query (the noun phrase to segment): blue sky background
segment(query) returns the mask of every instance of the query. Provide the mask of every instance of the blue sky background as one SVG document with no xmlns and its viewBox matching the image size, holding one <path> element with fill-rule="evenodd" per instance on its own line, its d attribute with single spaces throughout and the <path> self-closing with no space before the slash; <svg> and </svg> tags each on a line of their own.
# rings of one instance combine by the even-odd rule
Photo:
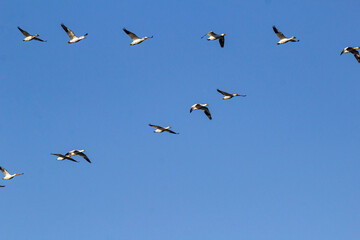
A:
<svg viewBox="0 0 360 240">
<path fill-rule="evenodd" d="M 359 1 L 177 1 L 14 1 L 0 1 L 1 67 L 0 75 L 1 133 L 1 165 L 13 173 L 22 171 L 26 174 L 9 181 L 0 181 L 6 187 L 0 190 L 1 217 L 0 228 L 2 237 L 14 239 L 59 239 L 193 240 L 244 239 L 249 240 L 360 239 L 359 146 L 360 138 L 359 77 L 360 65 L 351 54 L 339 55 L 345 46 L 360 46 L 360 32 L 357 25 Z M 49 153 L 62 153 L 83 147 L 94 164 L 56 161 Z M 89 33 L 88 38 L 76 44 L 67 44 L 68 38 L 59 23 L 64 23 L 78 35 Z M 271 28 L 273 24 L 287 36 L 296 36 L 301 42 L 276 46 L 278 39 Z M 141 36 L 155 36 L 137 46 L 129 46 L 131 41 L 122 31 L 123 26 Z M 221 49 L 217 41 L 209 42 L 199 37 L 212 30 L 217 33 L 226 33 L 225 48 Z M 214 119 L 210 122 L 202 112 L 188 113 L 194 103 L 208 103 Z M 181 135 L 154 134 L 148 123 L 170 126 Z M 49 42 L 22 42 L 23 37 L 17 25 Z M 217 89 L 249 95 L 223 102 Z"/>
</svg>

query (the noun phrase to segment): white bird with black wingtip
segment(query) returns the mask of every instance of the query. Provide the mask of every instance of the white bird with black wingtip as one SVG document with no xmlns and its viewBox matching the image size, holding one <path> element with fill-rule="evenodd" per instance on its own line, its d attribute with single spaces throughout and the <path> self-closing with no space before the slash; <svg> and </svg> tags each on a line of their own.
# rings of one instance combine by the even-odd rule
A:
<svg viewBox="0 0 360 240">
<path fill-rule="evenodd" d="M 142 38 L 140 38 L 135 34 L 131 32 L 124 28 L 123 27 L 123 31 L 133 40 L 131 44 L 130 42 L 130 45 L 135 45 L 139 44 L 145 40 L 151 38 L 153 38 L 153 36 L 149 37 L 146 36 Z"/>
<path fill-rule="evenodd" d="M 16 174 L 18 173 L 14 174 L 10 174 L 7 170 L 2 167 L 0 167 L 0 171 L 5 175 L 3 179 L 5 180 L 9 180 L 15 177 L 15 176 L 22 175 L 25 173 Z"/>
<path fill-rule="evenodd" d="M 280 40 L 281 41 L 277 42 L 277 45 L 282 44 L 289 42 L 299 42 L 299 40 L 294 40 L 296 37 L 293 36 L 290 38 L 285 37 L 283 33 L 279 31 L 278 30 L 274 25 L 273 28 L 273 29 L 276 34 Z"/>
<path fill-rule="evenodd" d="M 352 53 L 358 62 L 360 63 L 360 57 L 359 52 L 355 49 L 360 49 L 360 47 L 347 47 L 345 48 L 344 48 L 340 55 L 342 55 L 344 53 Z"/>
<path fill-rule="evenodd" d="M 190 113 L 194 110 L 202 110 L 211 121 L 212 119 L 212 117 L 209 110 L 207 106 L 209 105 L 207 104 L 195 104 L 191 107 L 190 112 Z"/>
<path fill-rule="evenodd" d="M 68 40 L 69 45 L 71 43 L 75 43 L 81 41 L 79 40 L 85 39 L 88 34 L 89 33 L 84 34 L 83 36 L 77 37 L 74 33 L 73 31 L 72 31 L 63 24 L 61 24 L 61 26 L 67 34 L 69 36 L 70 40 L 69 42 Z"/>
<path fill-rule="evenodd" d="M 224 34 L 217 34 L 212 31 L 208 33 L 201 37 L 202 38 L 203 38 L 207 35 L 210 36 L 206 39 L 209 41 L 214 40 L 219 40 L 220 45 L 223 49 L 224 46 L 225 38 L 224 38 L 226 34 L 222 33 Z"/>
<path fill-rule="evenodd" d="M 157 133 L 168 132 L 174 134 L 180 134 L 178 133 L 177 133 L 171 130 L 168 129 L 172 128 L 170 126 L 166 127 L 163 127 L 155 125 L 149 124 L 150 127 L 154 127 L 156 130 L 153 132 Z"/>
<path fill-rule="evenodd" d="M 219 90 L 218 88 L 217 91 L 223 95 L 225 96 L 222 98 L 223 100 L 230 99 L 236 96 L 246 97 L 247 95 L 240 94 L 234 93 L 236 94 L 232 94 Z"/>
<path fill-rule="evenodd" d="M 28 33 L 28 32 L 24 30 L 19 27 L 17 27 L 20 31 L 25 37 L 23 40 L 24 41 L 28 41 L 35 40 L 43 42 L 47 42 L 43 40 L 37 37 L 39 36 L 38 34 L 32 35 Z"/>
</svg>

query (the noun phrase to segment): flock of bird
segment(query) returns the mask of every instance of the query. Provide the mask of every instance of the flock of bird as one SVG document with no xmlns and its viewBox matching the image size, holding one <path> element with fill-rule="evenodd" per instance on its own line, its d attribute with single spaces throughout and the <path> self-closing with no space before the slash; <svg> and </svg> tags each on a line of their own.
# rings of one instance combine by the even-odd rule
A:
<svg viewBox="0 0 360 240">
<path fill-rule="evenodd" d="M 75 162 L 80 162 L 70 157 L 78 155 L 83 158 L 88 162 L 91 163 L 90 159 L 87 156 L 84 152 L 86 150 L 73 150 L 64 154 L 52 153 L 51 155 L 57 156 L 56 160 L 61 161 L 65 160 L 69 160 Z M 277 36 L 280 40 L 277 43 L 277 45 L 284 44 L 290 42 L 300 42 L 293 36 L 288 38 L 273 25 L 273 30 Z M 70 39 L 68 42 L 69 44 L 78 42 L 86 38 L 88 32 L 82 36 L 78 37 L 67 27 L 63 24 L 60 25 L 67 34 Z M 217 34 L 211 31 L 200 38 L 208 36 L 207 41 L 219 40 L 220 46 L 223 48 L 225 44 L 225 38 L 226 34 Z M 153 36 L 140 38 L 135 34 L 124 28 L 123 27 L 123 31 L 130 37 L 132 41 L 129 45 L 137 45 L 150 38 L 153 38 Z M 203 111 L 208 118 L 212 120 L 211 114 L 207 104 L 195 104 L 191 106 L 190 113 L 195 110 L 199 110 Z M 22 41 L 30 41 L 34 40 L 43 42 L 47 41 L 38 38 L 39 34 L 31 35 L 26 31 L 19 27 L 18 28 L 25 37 Z M 360 55 L 357 49 L 360 49 L 360 47 L 345 47 L 340 54 L 341 55 L 344 53 L 352 53 L 358 62 L 360 63 Z M 170 130 L 171 126 L 165 127 L 149 124 L 149 126 L 155 128 L 155 133 L 160 133 L 167 132 L 173 134 L 180 134 Z M 20 173 L 10 174 L 7 170 L 0 166 L 0 170 L 4 175 L 3 180 L 9 180 L 19 175 L 23 175 L 25 173 Z M 222 99 L 225 100 L 238 96 L 242 97 L 246 97 L 246 95 L 237 93 L 233 94 L 217 89 L 218 92 L 224 96 Z M 5 187 L 4 185 L 0 185 L 0 187 Z"/>
</svg>

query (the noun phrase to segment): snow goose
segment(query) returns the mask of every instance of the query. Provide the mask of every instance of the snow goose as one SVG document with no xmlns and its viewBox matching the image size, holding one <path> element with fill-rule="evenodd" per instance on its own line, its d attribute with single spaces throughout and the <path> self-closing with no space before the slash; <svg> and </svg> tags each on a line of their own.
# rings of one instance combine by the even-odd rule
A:
<svg viewBox="0 0 360 240">
<path fill-rule="evenodd" d="M 172 128 L 170 126 L 166 127 L 165 128 L 160 126 L 149 124 L 150 127 L 154 127 L 156 130 L 153 132 L 157 133 L 161 133 L 165 131 L 166 132 L 168 132 L 174 134 L 180 134 L 178 133 L 177 133 L 171 130 L 168 129 Z"/>
<path fill-rule="evenodd" d="M 212 119 L 212 118 L 209 110 L 207 106 L 209 105 L 207 104 L 195 104 L 191 107 L 190 112 L 190 113 L 194 110 L 202 110 L 211 121 Z"/>
<path fill-rule="evenodd" d="M 123 27 L 123 31 L 134 41 L 129 45 L 135 45 L 139 44 L 145 40 L 149 38 L 153 38 L 153 36 L 149 37 L 145 36 L 144 38 L 140 38 L 135 34 L 131 32 L 124 28 Z"/>
<path fill-rule="evenodd" d="M 292 36 L 291 38 L 287 38 L 279 31 L 278 30 L 274 25 L 273 28 L 273 29 L 277 36 L 279 37 L 280 41 L 276 43 L 278 44 L 276 45 L 283 44 L 289 42 L 299 42 L 299 40 L 293 40 L 297 37 Z"/>
<path fill-rule="evenodd" d="M 39 36 L 38 34 L 32 35 L 28 33 L 28 32 L 24 30 L 19 27 L 17 27 L 25 37 L 23 40 L 24 41 L 28 41 L 35 40 L 43 42 L 47 42 L 39 38 L 36 37 Z"/>
<path fill-rule="evenodd" d="M 236 96 L 246 97 L 248 95 L 240 95 L 236 93 L 235 94 L 231 94 L 220 90 L 218 88 L 217 91 L 223 95 L 224 95 L 223 99 L 226 100 L 226 99 L 230 99 Z"/>
<path fill-rule="evenodd" d="M 360 47 L 347 47 L 345 48 L 344 48 L 340 55 L 342 55 L 344 53 L 352 53 L 358 62 L 360 63 L 360 57 L 359 52 L 355 49 L 360 49 Z"/>
<path fill-rule="evenodd" d="M 79 162 L 71 158 L 61 154 L 50 154 L 53 155 L 57 156 L 59 157 L 55 160 L 61 161 L 66 159 L 74 162 Z"/>
<path fill-rule="evenodd" d="M 210 37 L 206 39 L 209 41 L 212 40 L 217 40 L 218 38 L 221 47 L 222 47 L 223 49 L 225 40 L 224 36 L 227 34 L 222 33 L 224 34 L 216 34 L 212 31 L 208 33 L 201 37 L 202 38 L 203 38 L 207 35 Z"/>
<path fill-rule="evenodd" d="M 65 31 L 69 37 L 70 39 L 71 40 L 67 42 L 70 44 L 71 43 L 75 43 L 81 41 L 79 40 L 85 39 L 88 34 L 87 32 L 85 35 L 84 35 L 80 37 L 78 37 L 68 28 L 63 24 L 61 24 L 62 27 Z"/>
<path fill-rule="evenodd" d="M 16 176 L 21 175 L 25 174 L 24 173 L 16 174 L 11 174 L 5 169 L 1 167 L 0 166 L 0 171 L 6 176 L 2 179 L 7 180 L 9 180 Z"/>
<path fill-rule="evenodd" d="M 65 154 L 68 157 L 70 157 L 71 154 L 73 156 L 78 155 L 84 158 L 87 162 L 91 163 L 90 159 L 88 158 L 86 154 L 84 154 L 85 150 L 73 150 Z"/>
</svg>

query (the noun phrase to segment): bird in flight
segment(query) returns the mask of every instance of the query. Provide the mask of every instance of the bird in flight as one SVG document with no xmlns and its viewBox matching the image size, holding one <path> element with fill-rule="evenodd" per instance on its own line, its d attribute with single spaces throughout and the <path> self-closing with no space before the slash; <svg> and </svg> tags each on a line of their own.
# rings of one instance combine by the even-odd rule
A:
<svg viewBox="0 0 360 240">
<path fill-rule="evenodd" d="M 212 31 L 208 33 L 201 37 L 202 38 L 204 38 L 207 34 L 209 37 L 207 39 L 208 41 L 213 40 L 217 40 L 218 38 L 221 47 L 223 48 L 224 46 L 225 38 L 224 38 L 226 34 L 222 33 L 224 34 L 216 34 Z"/>
<path fill-rule="evenodd" d="M 61 154 L 50 154 L 53 155 L 57 156 L 59 157 L 55 160 L 61 161 L 66 159 L 74 162 L 79 162 L 71 158 Z"/>
<path fill-rule="evenodd" d="M 340 55 L 342 55 L 344 53 L 352 53 L 358 62 L 360 63 L 360 57 L 359 52 L 355 49 L 360 49 L 360 47 L 347 47 L 345 48 L 344 48 Z"/>
<path fill-rule="evenodd" d="M 15 176 L 22 175 L 25 173 L 15 174 L 10 174 L 7 170 L 2 167 L 0 167 L 0 171 L 4 174 L 4 178 L 2 179 L 7 180 L 9 180 L 15 177 Z"/>
<path fill-rule="evenodd" d="M 87 162 L 91 163 L 90 159 L 88 158 L 86 154 L 84 154 L 85 150 L 73 150 L 65 154 L 65 156 L 70 157 L 71 154 L 73 156 L 78 155 L 84 158 Z"/>
<path fill-rule="evenodd" d="M 211 121 L 212 119 L 212 117 L 209 110 L 207 106 L 209 105 L 207 104 L 195 104 L 191 107 L 190 112 L 190 113 L 194 110 L 202 110 Z"/>
<path fill-rule="evenodd" d="M 123 31 L 133 40 L 131 44 L 130 42 L 130 45 L 135 45 L 139 44 L 145 40 L 151 38 L 153 38 L 153 36 L 149 37 L 146 36 L 142 38 L 140 38 L 135 34 L 131 32 L 124 28 L 123 27 Z"/>
<path fill-rule="evenodd" d="M 172 128 L 170 126 L 166 127 L 165 128 L 160 126 L 149 124 L 150 127 L 154 127 L 156 130 L 153 132 L 157 133 L 161 133 L 165 131 L 166 132 L 168 132 L 174 134 L 180 134 L 178 133 L 177 133 L 171 130 L 168 129 Z"/>
<path fill-rule="evenodd" d="M 71 43 L 75 43 L 81 41 L 79 40 L 85 39 L 88 34 L 87 32 L 85 35 L 78 37 L 73 33 L 75 32 L 73 32 L 63 24 L 61 24 L 62 27 L 65 31 L 69 37 L 70 39 L 71 40 L 67 42 L 70 44 Z"/>
<path fill-rule="evenodd" d="M 240 95 L 236 93 L 235 94 L 231 94 L 220 90 L 218 88 L 217 91 L 223 95 L 224 95 L 223 99 L 226 100 L 226 99 L 230 99 L 236 96 L 246 97 L 248 95 Z"/>
<path fill-rule="evenodd" d="M 280 40 L 281 41 L 277 42 L 277 45 L 282 44 L 289 42 L 299 42 L 299 40 L 293 40 L 297 37 L 292 36 L 291 38 L 286 38 L 283 34 L 282 32 L 278 31 L 278 29 L 274 26 L 273 25 L 273 29 L 276 34 Z"/>
<path fill-rule="evenodd" d="M 19 27 L 17 27 L 25 37 L 23 40 L 24 41 L 28 41 L 35 40 L 43 42 L 47 42 L 39 38 L 36 37 L 40 36 L 38 34 L 32 35 L 28 33 L 28 32 L 24 30 Z"/>
</svg>

